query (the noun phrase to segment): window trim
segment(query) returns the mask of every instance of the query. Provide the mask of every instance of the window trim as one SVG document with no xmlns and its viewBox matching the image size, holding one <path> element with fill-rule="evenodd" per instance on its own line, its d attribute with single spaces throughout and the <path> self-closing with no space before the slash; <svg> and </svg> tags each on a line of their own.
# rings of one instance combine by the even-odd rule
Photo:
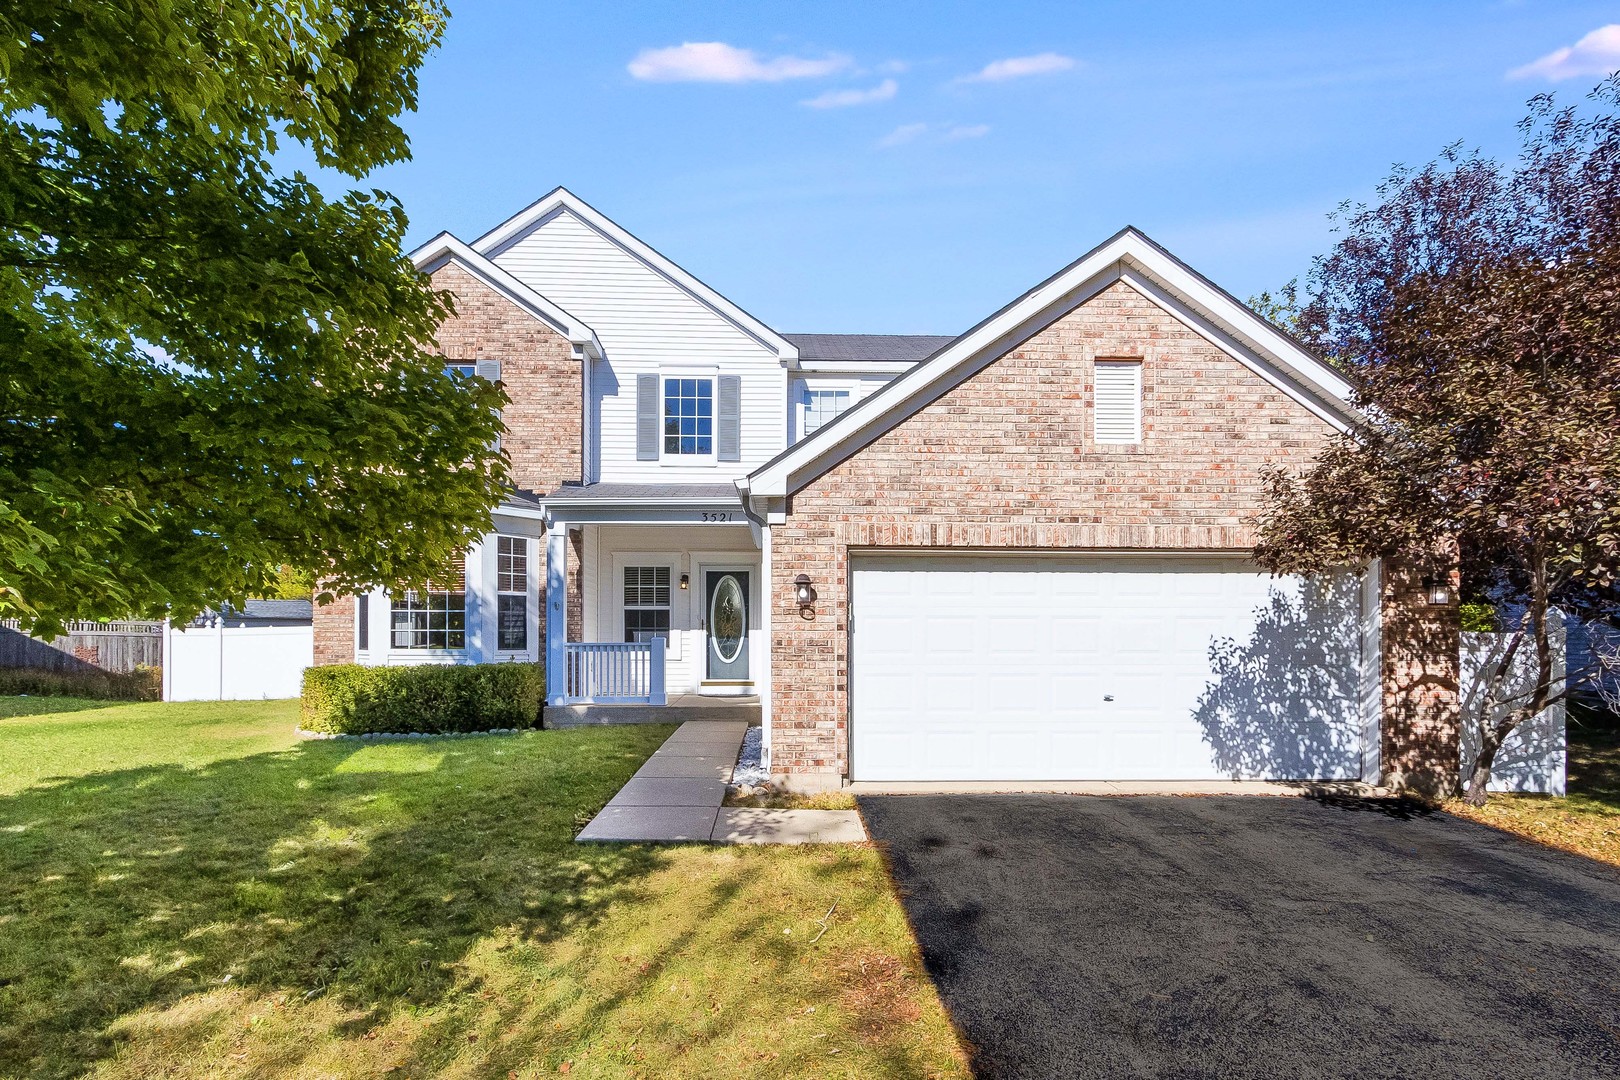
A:
<svg viewBox="0 0 1620 1080">
<path fill-rule="evenodd" d="M 440 589 L 389 591 L 388 652 L 414 656 L 435 655 L 460 655 L 466 653 L 468 646 L 469 628 L 467 624 L 467 592 L 464 579 L 461 592 Z M 435 596 L 454 597 L 461 596 L 461 645 L 448 644 L 449 634 L 453 632 L 447 625 L 444 631 L 446 642 L 443 646 L 430 643 L 422 645 L 396 644 L 396 634 L 402 632 L 396 629 L 395 616 L 401 600 L 405 601 L 407 613 L 417 610 L 415 596 L 429 599 Z M 431 613 L 431 607 L 423 606 L 420 610 Z M 425 635 L 435 632 L 430 628 L 422 631 Z M 447 604 L 446 615 L 455 609 Z M 415 633 L 409 629 L 403 633 Z"/>
<path fill-rule="evenodd" d="M 676 607 L 675 568 L 673 562 L 642 559 L 626 561 L 617 569 L 617 603 L 618 641 L 630 641 L 627 615 L 629 611 L 664 611 L 668 617 L 668 625 L 666 629 L 666 646 L 671 645 L 677 632 L 675 614 Z M 666 577 L 667 601 L 663 604 L 630 604 L 626 598 L 627 578 L 630 571 L 664 570 Z M 655 576 L 653 588 L 659 587 Z"/>
<path fill-rule="evenodd" d="M 495 546 L 494 588 L 495 602 L 495 652 L 504 656 L 528 656 L 534 648 L 533 612 L 530 597 L 534 581 L 534 545 L 532 537 L 514 534 L 497 534 Z M 521 598 L 524 610 L 523 627 L 524 643 L 521 647 L 513 648 L 503 645 L 501 639 L 501 605 L 503 600 L 513 597 Z M 503 568 L 503 560 L 511 557 L 502 551 L 502 545 L 509 541 L 520 544 L 523 563 L 523 579 L 519 588 L 502 588 L 502 577 L 506 572 Z"/>
<path fill-rule="evenodd" d="M 664 369 L 658 370 L 658 438 L 659 464 L 670 466 L 712 466 L 718 463 L 718 368 L 690 368 Z M 666 411 L 667 383 L 683 379 L 700 379 L 709 381 L 710 423 L 710 448 L 708 454 L 669 452 L 666 448 L 665 426 L 669 418 Z"/>
<path fill-rule="evenodd" d="M 852 380 L 804 379 L 801 384 L 800 390 L 794 403 L 796 432 L 796 441 L 804 439 L 815 433 L 807 429 L 807 420 L 809 413 L 809 395 L 817 393 L 843 393 L 848 395 L 848 402 L 838 415 L 820 425 L 816 430 L 835 420 L 860 402 L 858 382 Z"/>
</svg>

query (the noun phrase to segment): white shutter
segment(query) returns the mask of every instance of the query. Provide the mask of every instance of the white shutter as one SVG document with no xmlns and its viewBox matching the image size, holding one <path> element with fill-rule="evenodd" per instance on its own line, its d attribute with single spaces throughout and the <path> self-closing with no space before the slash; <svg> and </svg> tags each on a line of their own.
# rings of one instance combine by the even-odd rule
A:
<svg viewBox="0 0 1620 1080">
<path fill-rule="evenodd" d="M 1101 444 L 1133 444 L 1141 441 L 1142 363 L 1138 361 L 1099 361 L 1094 364 L 1094 440 Z"/>
</svg>

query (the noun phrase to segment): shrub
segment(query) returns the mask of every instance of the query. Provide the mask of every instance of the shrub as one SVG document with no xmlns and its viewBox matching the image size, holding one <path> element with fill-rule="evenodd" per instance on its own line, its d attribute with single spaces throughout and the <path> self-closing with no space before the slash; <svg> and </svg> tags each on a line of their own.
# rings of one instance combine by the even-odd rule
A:
<svg viewBox="0 0 1620 1080">
<path fill-rule="evenodd" d="M 108 700 L 155 701 L 161 698 L 162 668 L 142 666 L 127 674 L 99 670 L 87 671 L 65 671 L 36 668 L 0 668 L 0 696 L 19 695 L 86 698 Z"/>
<path fill-rule="evenodd" d="M 367 667 L 355 664 L 311 667 L 305 671 L 301 707 L 301 726 L 307 731 L 340 734 L 395 733 L 448 733 L 536 727 L 545 683 L 542 669 L 533 663 L 456 666 Z"/>
</svg>

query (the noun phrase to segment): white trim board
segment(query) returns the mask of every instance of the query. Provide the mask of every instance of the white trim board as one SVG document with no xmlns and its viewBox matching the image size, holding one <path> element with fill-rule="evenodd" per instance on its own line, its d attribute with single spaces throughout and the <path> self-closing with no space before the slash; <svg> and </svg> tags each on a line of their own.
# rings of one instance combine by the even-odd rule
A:
<svg viewBox="0 0 1620 1080">
<path fill-rule="evenodd" d="M 1115 282 L 1124 281 L 1334 427 L 1344 431 L 1358 423 L 1349 382 L 1293 340 L 1133 228 L 1127 228 L 997 312 L 830 423 L 737 482 L 740 494 L 768 498 L 791 494 Z"/>
<path fill-rule="evenodd" d="M 492 259 L 558 213 L 567 212 L 636 258 L 786 361 L 796 360 L 799 352 L 795 346 L 759 320 L 565 188 L 559 186 L 513 216 L 476 239 L 471 247 L 487 259 Z"/>
</svg>

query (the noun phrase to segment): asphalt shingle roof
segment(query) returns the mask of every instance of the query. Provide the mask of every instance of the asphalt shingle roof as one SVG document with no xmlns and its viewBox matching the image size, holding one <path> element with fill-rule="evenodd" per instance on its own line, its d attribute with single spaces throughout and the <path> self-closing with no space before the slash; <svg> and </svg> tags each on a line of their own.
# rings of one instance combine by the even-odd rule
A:
<svg viewBox="0 0 1620 1080">
<path fill-rule="evenodd" d="M 798 348 L 801 360 L 840 361 L 920 361 L 956 339 L 950 335 L 840 334 L 782 334 L 786 339 Z"/>
</svg>

